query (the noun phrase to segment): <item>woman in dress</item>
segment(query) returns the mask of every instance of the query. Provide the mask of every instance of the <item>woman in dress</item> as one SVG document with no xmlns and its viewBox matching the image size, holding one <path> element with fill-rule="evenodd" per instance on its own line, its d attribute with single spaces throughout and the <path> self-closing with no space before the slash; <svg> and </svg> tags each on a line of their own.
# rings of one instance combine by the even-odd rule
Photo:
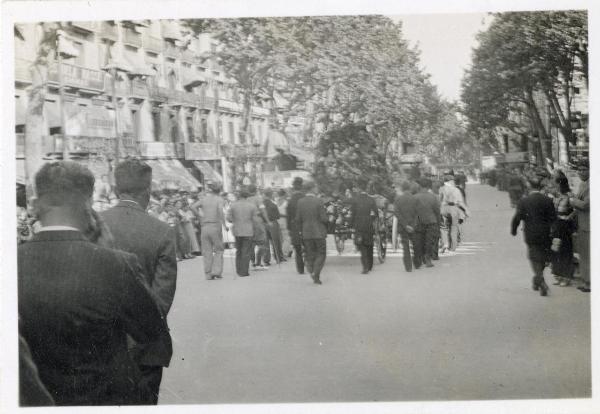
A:
<svg viewBox="0 0 600 414">
<path fill-rule="evenodd" d="M 289 234 L 287 227 L 287 209 L 288 203 L 286 190 L 280 189 L 277 194 L 276 201 L 275 199 L 280 215 L 280 219 L 278 220 L 281 232 L 282 248 L 283 253 L 284 257 L 291 257 L 293 251 Z"/>
<path fill-rule="evenodd" d="M 575 230 L 574 211 L 568 199 L 572 196 L 567 178 L 563 174 L 556 177 L 555 181 L 558 191 L 553 201 L 557 212 L 557 219 L 552 228 L 552 273 L 556 279 L 553 285 L 569 286 L 573 278 L 575 267 L 573 257 L 573 241 L 572 236 Z"/>
<path fill-rule="evenodd" d="M 194 215 L 190 208 L 186 200 L 181 200 L 177 202 L 177 210 L 179 221 L 179 230 L 182 235 L 182 251 L 184 259 L 188 259 L 193 257 L 192 253 L 199 253 L 199 245 L 197 240 L 192 222 Z"/>
</svg>

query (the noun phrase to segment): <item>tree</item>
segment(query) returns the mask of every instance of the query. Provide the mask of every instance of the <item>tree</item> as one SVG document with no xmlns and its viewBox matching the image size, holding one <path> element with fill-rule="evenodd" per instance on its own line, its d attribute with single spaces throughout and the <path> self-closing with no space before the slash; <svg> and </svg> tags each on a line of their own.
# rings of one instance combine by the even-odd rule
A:
<svg viewBox="0 0 600 414">
<path fill-rule="evenodd" d="M 472 67 L 467 71 L 463 80 L 461 97 L 465 105 L 464 112 L 469 120 L 471 130 L 492 130 L 499 127 L 504 127 L 518 134 L 525 134 L 532 129 L 537 138 L 536 143 L 542 161 L 551 156 L 549 149 L 550 135 L 548 125 L 544 123 L 542 113 L 547 102 L 553 119 L 568 143 L 576 143 L 571 128 L 572 79 L 575 71 L 582 70 L 587 79 L 587 52 L 582 39 L 587 39 L 587 13 L 582 11 L 553 12 L 552 11 L 519 13 L 515 12 L 496 14 L 491 26 L 478 36 L 479 46 L 474 50 Z"/>
</svg>

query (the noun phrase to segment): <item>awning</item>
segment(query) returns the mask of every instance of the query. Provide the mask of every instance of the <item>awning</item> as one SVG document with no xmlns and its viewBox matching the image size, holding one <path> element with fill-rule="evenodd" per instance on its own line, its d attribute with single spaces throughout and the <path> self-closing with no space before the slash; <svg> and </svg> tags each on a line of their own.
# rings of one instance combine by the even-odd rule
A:
<svg viewBox="0 0 600 414">
<path fill-rule="evenodd" d="M 197 190 L 201 185 L 191 174 L 178 160 L 168 159 L 163 159 L 159 160 L 145 160 L 153 168 L 153 187 L 157 189 L 186 190 Z"/>
<path fill-rule="evenodd" d="M 124 60 L 131 68 L 128 75 L 145 76 L 151 76 L 155 75 L 155 71 L 148 65 L 142 60 L 141 55 L 124 52 Z"/>
<path fill-rule="evenodd" d="M 223 179 L 221 175 L 206 161 L 193 161 L 193 164 L 202 172 L 205 181 L 209 181 L 217 183 L 222 183 Z"/>
</svg>

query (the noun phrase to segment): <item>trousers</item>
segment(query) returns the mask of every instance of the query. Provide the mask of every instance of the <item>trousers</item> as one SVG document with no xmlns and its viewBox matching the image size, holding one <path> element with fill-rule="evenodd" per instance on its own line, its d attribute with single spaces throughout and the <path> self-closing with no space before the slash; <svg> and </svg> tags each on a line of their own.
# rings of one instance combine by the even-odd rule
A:
<svg viewBox="0 0 600 414">
<path fill-rule="evenodd" d="M 437 241 L 438 227 L 437 223 L 429 224 L 419 225 L 418 229 L 414 232 L 413 237 L 414 242 L 413 247 L 414 250 L 413 263 L 416 268 L 420 267 L 423 264 L 430 264 L 433 257 L 434 247 Z"/>
<path fill-rule="evenodd" d="M 214 276 L 221 276 L 223 267 L 223 255 L 224 249 L 223 242 L 222 227 L 220 223 L 208 223 L 202 225 L 201 238 L 201 244 L 204 266 L 205 278 L 210 279 Z"/>
<path fill-rule="evenodd" d="M 326 240 L 324 237 L 319 239 L 307 239 L 303 240 L 303 242 L 306 254 L 306 266 L 308 270 L 311 274 L 315 280 L 319 280 L 321 272 L 324 266 L 326 258 Z"/>
<path fill-rule="evenodd" d="M 267 230 L 268 238 L 270 241 L 273 248 L 273 254 L 277 263 L 279 263 L 284 256 L 282 246 L 281 231 L 278 221 L 274 220 L 267 226 Z"/>
<path fill-rule="evenodd" d="M 410 246 L 411 236 L 407 231 L 402 229 L 400 232 L 401 242 L 403 250 L 403 261 L 405 269 L 408 272 L 412 271 L 413 263 L 411 255 L 411 250 Z"/>
<path fill-rule="evenodd" d="M 236 273 L 240 276 L 249 276 L 249 266 L 250 260 L 253 244 L 252 237 L 235 237 L 236 251 Z"/>
<path fill-rule="evenodd" d="M 304 250 L 303 246 L 300 242 L 299 244 L 293 244 L 294 253 L 295 257 L 296 269 L 299 274 L 303 274 L 305 269 L 304 256 Z"/>
<path fill-rule="evenodd" d="M 443 220 L 442 233 L 442 237 L 443 243 L 445 248 L 451 251 L 455 251 L 457 247 L 458 234 L 458 230 L 459 208 L 455 206 L 443 205 L 441 208 L 441 213 Z"/>
<path fill-rule="evenodd" d="M 160 387 L 162 379 L 163 367 L 161 366 L 149 366 L 141 365 L 139 367 L 141 374 L 141 379 L 139 385 L 144 391 L 142 395 L 142 401 L 140 405 L 157 405 Z"/>
</svg>

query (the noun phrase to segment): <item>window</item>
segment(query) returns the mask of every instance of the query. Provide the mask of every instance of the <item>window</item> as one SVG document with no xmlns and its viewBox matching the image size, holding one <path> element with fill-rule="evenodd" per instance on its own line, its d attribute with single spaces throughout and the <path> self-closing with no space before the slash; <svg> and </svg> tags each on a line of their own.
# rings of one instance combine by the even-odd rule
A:
<svg viewBox="0 0 600 414">
<path fill-rule="evenodd" d="M 206 68 L 204 67 L 199 66 L 198 65 L 197 70 L 200 72 L 204 73 L 206 70 Z"/>
<path fill-rule="evenodd" d="M 503 134 L 502 139 L 503 137 L 503 147 L 505 152 L 509 152 L 509 138 L 508 134 Z"/>
<path fill-rule="evenodd" d="M 161 115 L 159 111 L 153 111 L 152 114 L 152 119 L 154 128 L 154 140 L 156 141 L 160 141 L 160 136 L 161 126 L 160 121 Z"/>
<path fill-rule="evenodd" d="M 230 144 L 235 142 L 234 125 L 233 122 L 228 122 L 228 136 Z"/>
<path fill-rule="evenodd" d="M 219 142 L 222 142 L 223 140 L 223 123 L 221 119 L 220 118 L 217 122 L 217 135 Z"/>
<path fill-rule="evenodd" d="M 580 95 L 580 89 L 579 87 L 575 87 L 573 88 L 574 94 L 578 95 L 579 93 Z"/>
<path fill-rule="evenodd" d="M 84 47 L 83 43 L 74 41 L 72 43 L 74 47 L 78 52 L 78 56 L 75 57 L 73 63 L 80 66 L 84 66 L 85 64 L 85 58 Z"/>
<path fill-rule="evenodd" d="M 208 127 L 207 120 L 206 118 L 202 118 L 201 121 L 201 142 L 208 142 Z"/>
<path fill-rule="evenodd" d="M 193 125 L 193 121 L 192 117 L 187 117 L 186 120 L 186 124 L 188 135 L 189 140 L 190 142 L 194 142 L 197 140 L 195 136 Z"/>
<path fill-rule="evenodd" d="M 415 145 L 412 143 L 408 143 L 404 142 L 403 144 L 402 142 L 402 153 L 405 154 L 410 154 L 415 153 Z"/>
</svg>

